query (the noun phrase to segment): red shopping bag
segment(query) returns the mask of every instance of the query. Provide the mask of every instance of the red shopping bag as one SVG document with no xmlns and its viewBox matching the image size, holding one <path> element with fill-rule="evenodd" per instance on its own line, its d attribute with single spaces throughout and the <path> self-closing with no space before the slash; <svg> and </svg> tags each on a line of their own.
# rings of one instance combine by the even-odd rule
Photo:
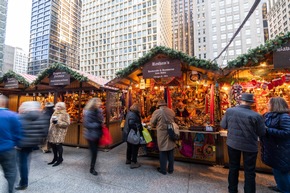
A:
<svg viewBox="0 0 290 193">
<path fill-rule="evenodd" d="M 106 126 L 103 126 L 102 128 L 103 134 L 99 141 L 99 145 L 102 146 L 107 146 L 111 144 L 112 144 L 112 137 L 109 130 Z"/>
</svg>

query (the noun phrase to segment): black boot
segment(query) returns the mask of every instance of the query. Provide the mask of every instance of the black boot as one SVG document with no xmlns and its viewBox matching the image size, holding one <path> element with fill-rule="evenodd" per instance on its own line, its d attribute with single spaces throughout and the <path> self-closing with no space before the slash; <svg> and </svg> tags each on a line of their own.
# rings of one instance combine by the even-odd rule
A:
<svg viewBox="0 0 290 193">
<path fill-rule="evenodd" d="M 49 165 L 53 164 L 59 159 L 57 157 L 54 157 L 52 161 L 47 164 Z"/>
<path fill-rule="evenodd" d="M 55 144 L 51 144 L 52 149 L 53 151 L 54 157 L 52 161 L 47 164 L 49 165 L 54 164 L 58 159 L 57 152 L 57 148 Z"/>
<path fill-rule="evenodd" d="M 91 174 L 94 175 L 98 175 L 97 170 L 96 172 L 94 168 L 91 168 L 90 171 Z"/>
<path fill-rule="evenodd" d="M 58 158 L 57 162 L 52 165 L 52 167 L 58 166 L 59 165 L 63 162 L 63 158 Z"/>
</svg>

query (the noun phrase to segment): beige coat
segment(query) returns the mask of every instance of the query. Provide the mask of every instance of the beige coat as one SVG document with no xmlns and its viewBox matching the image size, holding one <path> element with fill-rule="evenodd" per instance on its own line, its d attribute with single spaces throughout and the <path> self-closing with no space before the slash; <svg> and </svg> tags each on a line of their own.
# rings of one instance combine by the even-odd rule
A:
<svg viewBox="0 0 290 193">
<path fill-rule="evenodd" d="M 153 114 L 152 115 L 150 122 L 152 127 L 156 127 L 157 131 L 157 140 L 159 151 L 167 151 L 171 150 L 175 148 L 175 142 L 169 139 L 169 136 L 167 132 L 167 125 L 164 118 L 163 113 L 164 113 L 167 118 L 169 122 L 173 122 L 174 120 L 175 115 L 174 111 L 169 108 L 166 106 L 160 106 L 159 109 L 155 110 Z"/>
<path fill-rule="evenodd" d="M 48 136 L 48 141 L 51 143 L 62 143 L 64 142 L 68 127 L 69 127 L 70 123 L 70 118 L 68 113 L 64 110 L 59 110 L 61 111 L 55 111 L 52 116 L 57 116 L 58 120 L 56 125 L 52 123 L 52 119 L 50 120 L 50 124 Z"/>
</svg>

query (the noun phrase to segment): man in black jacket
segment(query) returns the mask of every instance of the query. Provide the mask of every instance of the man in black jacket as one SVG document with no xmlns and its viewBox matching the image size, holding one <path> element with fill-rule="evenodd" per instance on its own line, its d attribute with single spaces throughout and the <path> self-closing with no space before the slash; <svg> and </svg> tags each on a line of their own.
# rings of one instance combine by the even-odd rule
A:
<svg viewBox="0 0 290 193">
<path fill-rule="evenodd" d="M 244 192 L 247 193 L 255 193 L 256 189 L 255 176 L 256 176 L 255 171 L 256 162 L 258 151 L 258 137 L 265 135 L 266 130 L 263 118 L 260 114 L 251 110 L 251 106 L 254 102 L 253 94 L 247 93 L 243 93 L 241 97 L 241 101 L 240 105 L 232 108 L 228 108 L 220 124 L 221 127 L 228 130 L 227 139 L 228 152 L 229 160 L 229 164 L 228 187 L 229 193 L 238 193 L 238 179 L 240 166 L 240 162 L 241 154 L 243 154 L 243 160 L 245 177 Z"/>
<path fill-rule="evenodd" d="M 31 153 L 35 147 L 41 144 L 46 137 L 47 133 L 48 126 L 47 119 L 43 113 L 41 113 L 41 106 L 39 102 L 35 101 L 27 101 L 23 102 L 19 108 L 19 114 L 22 129 L 23 133 L 23 137 L 19 143 L 17 147 L 18 153 L 18 163 L 19 167 L 20 181 L 18 185 L 15 189 L 18 190 L 23 190 L 27 188 L 28 184 L 29 162 L 29 158 Z"/>
</svg>

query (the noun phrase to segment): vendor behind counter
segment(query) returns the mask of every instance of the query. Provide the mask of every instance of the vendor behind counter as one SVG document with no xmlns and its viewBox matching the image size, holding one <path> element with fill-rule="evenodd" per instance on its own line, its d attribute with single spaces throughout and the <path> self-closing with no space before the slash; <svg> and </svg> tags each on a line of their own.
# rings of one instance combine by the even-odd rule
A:
<svg viewBox="0 0 290 193">
<path fill-rule="evenodd" d="M 186 108 L 186 105 L 181 102 L 179 102 L 176 107 L 176 108 L 175 112 L 177 117 L 182 117 L 186 118 L 189 117 L 190 114 L 189 113 Z"/>
</svg>

